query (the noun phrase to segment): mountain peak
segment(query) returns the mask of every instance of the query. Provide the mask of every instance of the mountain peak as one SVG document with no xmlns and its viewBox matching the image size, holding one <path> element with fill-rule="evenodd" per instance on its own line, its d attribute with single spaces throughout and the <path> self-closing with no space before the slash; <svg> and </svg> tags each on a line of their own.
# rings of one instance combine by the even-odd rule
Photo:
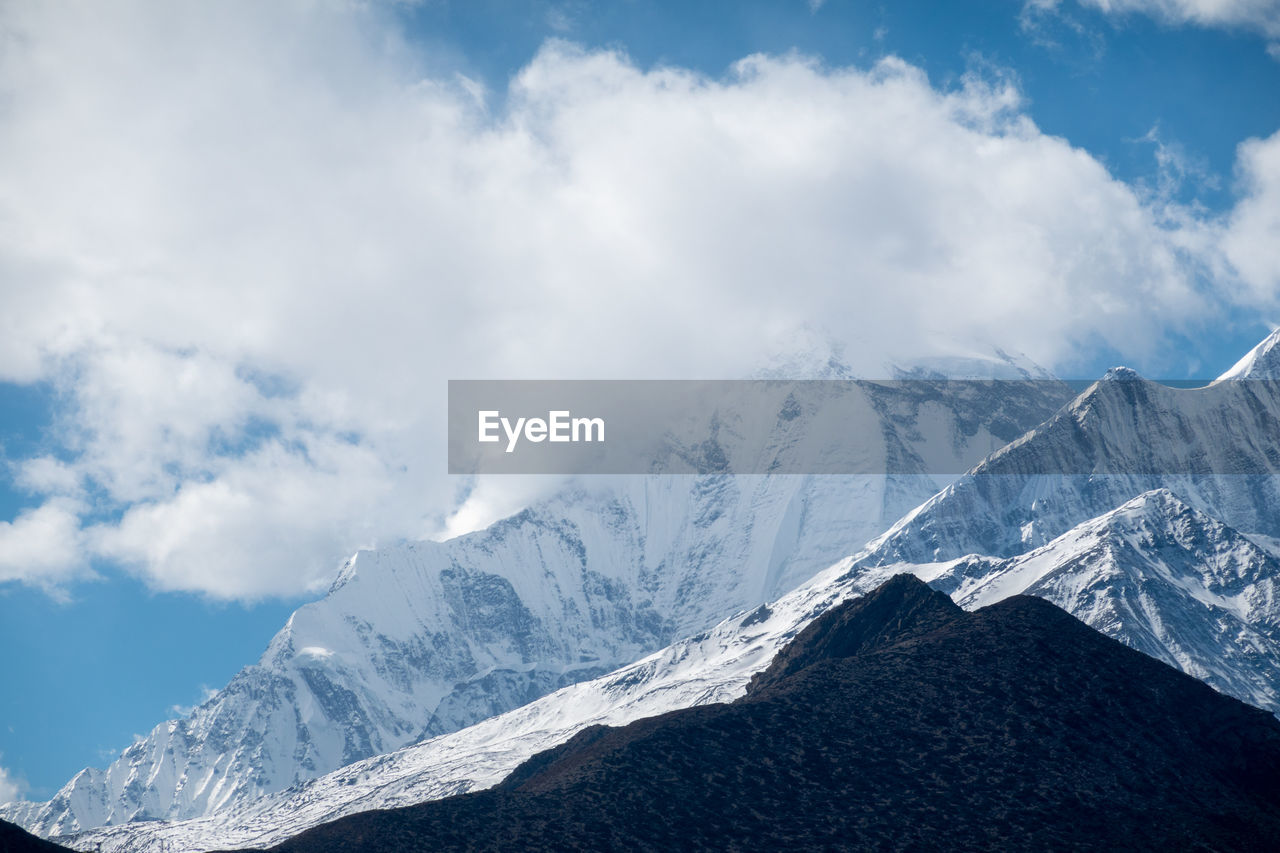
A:
<svg viewBox="0 0 1280 853">
<path fill-rule="evenodd" d="M 1113 381 L 1132 381 L 1142 379 L 1141 375 L 1133 369 L 1125 366 L 1117 366 L 1108 369 L 1102 378 L 1102 382 Z"/>
<path fill-rule="evenodd" d="M 362 552 L 357 552 L 348 559 L 343 565 L 335 577 L 327 593 L 331 594 L 354 579 L 357 573 L 357 562 Z"/>
<path fill-rule="evenodd" d="M 1280 379 L 1280 327 L 1274 330 L 1231 368 L 1220 376 L 1217 381 L 1247 379 Z"/>
<path fill-rule="evenodd" d="M 1128 518 L 1149 517 L 1155 514 L 1170 517 L 1191 514 L 1200 515 L 1187 503 L 1168 489 L 1161 487 L 1141 493 L 1102 518 Z M 1204 521 L 1213 521 L 1205 515 Z"/>
<path fill-rule="evenodd" d="M 1201 528 L 1224 528 L 1223 523 L 1201 513 L 1177 495 L 1166 488 L 1157 488 L 1142 493 L 1109 511 L 1082 523 L 1061 535 L 1079 540 L 1083 536 L 1102 539 L 1131 534 L 1166 530 L 1171 523 L 1181 519 L 1186 519 Z M 1035 550 L 1051 549 L 1058 541 L 1058 537 Z"/>
<path fill-rule="evenodd" d="M 754 693 L 819 661 L 851 657 L 878 647 L 885 647 L 936 629 L 963 616 L 963 611 L 946 595 L 931 588 L 913 575 L 903 573 L 894 576 L 863 597 L 849 601 L 827 612 L 810 624 L 778 655 L 767 669 L 754 677 L 747 692 Z"/>
</svg>

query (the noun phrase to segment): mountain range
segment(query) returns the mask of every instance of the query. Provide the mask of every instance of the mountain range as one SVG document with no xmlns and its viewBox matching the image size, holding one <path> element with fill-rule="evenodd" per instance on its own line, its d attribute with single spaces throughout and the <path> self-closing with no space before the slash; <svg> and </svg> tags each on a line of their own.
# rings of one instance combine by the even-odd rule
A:
<svg viewBox="0 0 1280 853">
<path fill-rule="evenodd" d="M 104 826 L 222 814 L 372 756 L 467 727 L 573 683 L 600 676 L 793 588 L 938 490 L 960 459 L 980 457 L 1052 414 L 1071 392 L 1001 356 L 985 368 L 1023 380 L 1002 385 L 947 383 L 934 370 L 911 380 L 862 386 L 875 422 L 865 427 L 858 451 L 894 462 L 895 476 L 661 476 L 586 478 L 481 531 L 443 542 L 406 543 L 357 554 L 342 569 L 325 598 L 296 611 L 259 659 L 185 718 L 162 722 L 105 769 L 82 770 L 47 802 L 0 806 L 0 815 L 44 836 L 66 835 Z M 835 401 L 818 398 L 800 413 L 780 409 L 765 435 L 728 414 L 700 425 L 672 453 L 693 448 L 738 460 L 737 469 L 764 471 L 796 447 L 807 425 L 828 419 Z M 830 361 L 824 368 L 829 378 L 847 377 L 847 368 Z"/>
<path fill-rule="evenodd" d="M 149 850 L 166 843 L 184 849 L 276 844 L 309 828 L 356 812 L 399 807 L 496 785 L 522 761 L 595 725 L 621 725 L 688 707 L 730 701 L 744 694 L 753 676 L 771 664 L 776 654 L 820 615 L 906 570 L 945 588 L 966 577 L 976 558 L 924 565 L 864 566 L 849 557 L 771 604 L 733 616 L 719 625 L 601 678 L 572 686 L 466 729 L 352 765 L 291 790 L 205 818 L 169 823 L 138 823 L 89 832 L 71 841 L 78 849 Z M 1122 592 L 1135 577 L 1147 576 L 1166 585 L 1160 599 L 1175 609 L 1138 612 L 1132 624 L 1105 607 L 1081 608 L 1079 615 L 1094 629 L 1131 644 L 1134 637 L 1160 636 L 1169 647 L 1192 652 L 1191 661 L 1222 669 L 1227 659 L 1252 676 L 1248 684 L 1276 684 L 1274 661 L 1250 656 L 1259 630 L 1237 634 L 1220 629 L 1221 610 L 1204 606 L 1186 588 L 1211 594 L 1196 574 L 1207 554 L 1203 542 L 1217 542 L 1228 555 L 1243 537 L 1163 492 L 1146 493 L 1102 518 L 1089 521 L 1022 559 L 990 560 L 991 578 L 1029 583 L 1040 578 L 1081 594 L 1065 602 L 1071 606 L 1094 601 L 1089 588 Z M 1166 539 L 1136 566 L 1095 559 L 1097 547 L 1112 547 L 1158 534 Z M 964 579 L 966 592 L 958 598 L 971 608 L 989 597 L 1003 599 L 998 583 L 989 590 Z M 1251 567 L 1262 573 L 1275 564 L 1265 555 Z M 1249 563 L 1221 563 L 1230 570 Z"/>
<path fill-rule="evenodd" d="M 827 611 L 789 643 L 736 701 L 679 710 L 617 728 L 594 726 L 523 763 L 495 788 L 410 807 L 358 814 L 315 828 L 271 849 L 283 853 L 336 853 L 340 851 L 493 850 L 1009 850 L 1264 850 L 1280 836 L 1280 721 L 1094 631 L 1042 599 L 1017 595 L 968 613 L 911 575 L 898 575 L 867 595 Z"/>
<path fill-rule="evenodd" d="M 986 442 L 1003 446 L 949 485 L 925 474 L 890 478 L 758 477 L 626 478 L 571 488 L 483 531 L 443 543 L 419 543 L 357 554 L 324 600 L 297 611 L 260 660 L 186 720 L 164 724 L 105 771 L 84 771 L 50 802 L 5 805 L 0 816 L 67 842 L 78 849 L 131 850 L 269 845 L 342 815 L 414 804 L 494 785 L 534 753 L 558 746 L 586 729 L 739 698 L 774 655 L 825 611 L 906 571 L 972 609 L 1024 593 L 1047 598 L 1093 628 L 1256 706 L 1280 712 L 1275 589 L 1280 522 L 1277 476 L 1280 335 L 1272 335 L 1218 382 L 1194 391 L 1166 388 L 1121 368 L 1074 397 L 1053 383 L 1010 383 L 1040 395 L 1020 401 L 972 400 L 950 412 L 908 404 L 882 411 L 885 447 L 912 447 L 941 432 L 953 446 Z M 1010 410 L 1028 416 L 1011 435 Z"/>
</svg>

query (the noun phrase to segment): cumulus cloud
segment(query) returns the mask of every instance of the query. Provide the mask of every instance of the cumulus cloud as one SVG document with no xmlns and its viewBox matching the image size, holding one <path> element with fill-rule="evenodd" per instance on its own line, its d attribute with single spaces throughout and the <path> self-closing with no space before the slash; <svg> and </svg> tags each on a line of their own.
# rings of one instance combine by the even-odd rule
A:
<svg viewBox="0 0 1280 853">
<path fill-rule="evenodd" d="M 1240 146 L 1238 157 L 1242 196 L 1232 214 L 1223 242 L 1225 254 L 1238 272 L 1247 290 L 1243 299 L 1262 304 L 1274 304 L 1280 291 L 1280 132 L 1265 139 L 1250 139 Z"/>
<path fill-rule="evenodd" d="M 127 567 L 156 587 L 240 599 L 318 589 L 351 549 L 391 539 L 457 532 L 509 509 L 519 496 L 499 483 L 473 488 L 445 477 L 444 411 L 447 378 L 740 376 L 811 325 L 841 342 L 853 366 L 874 371 L 888 359 L 930 353 L 942 333 L 1016 349 L 1051 366 L 1100 341 L 1131 351 L 1156 344 L 1164 330 L 1212 318 L 1217 303 L 1201 277 L 1210 268 L 1264 282 L 1270 260 L 1251 255 L 1249 231 L 1266 211 L 1231 224 L 1242 242 L 1229 263 L 1217 254 L 1218 226 L 1159 207 L 1065 140 L 1045 135 L 1025 116 L 1017 88 L 999 77 L 939 89 L 916 67 L 891 57 L 870 68 L 828 68 L 803 57 L 747 57 L 716 79 L 674 67 L 640 68 L 620 54 L 551 42 L 500 92 L 431 67 L 400 35 L 390 12 L 375 4 L 285 3 L 7 4 L 0 8 L 0 219 L 0 379 L 53 384 L 60 400 L 56 456 L 17 462 L 22 484 L 46 502 L 0 532 L 25 548 L 6 553 L 0 579 L 60 584 L 95 557 Z M 1268 299 L 1264 286 L 1236 290 Z"/>
<path fill-rule="evenodd" d="M 52 589 L 76 576 L 89 574 L 85 561 L 79 520 L 82 507 L 73 501 L 54 497 L 36 508 L 23 511 L 12 522 L 0 521 L 0 581 L 20 581 Z"/>
<path fill-rule="evenodd" d="M 46 454 L 17 461 L 13 466 L 13 478 L 15 485 L 22 489 L 32 493 L 62 496 L 78 496 L 81 492 L 81 478 L 76 467 L 63 460 Z"/>
</svg>

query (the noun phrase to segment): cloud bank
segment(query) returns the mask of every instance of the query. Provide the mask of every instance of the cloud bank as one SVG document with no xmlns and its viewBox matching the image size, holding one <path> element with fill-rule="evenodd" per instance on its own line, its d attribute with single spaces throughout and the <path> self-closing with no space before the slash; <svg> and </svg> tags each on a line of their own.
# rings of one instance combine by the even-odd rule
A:
<svg viewBox="0 0 1280 853">
<path fill-rule="evenodd" d="M 0 288 L 0 380 L 50 383 L 59 403 L 48 455 L 12 461 L 14 476 L 41 504 L 0 529 L 0 579 L 59 588 L 105 559 L 163 589 L 245 599 L 319 589 L 348 551 L 381 541 L 461 530 L 483 519 L 450 517 L 461 485 L 444 476 L 444 388 L 447 378 L 739 377 L 813 327 L 841 343 L 853 364 L 874 371 L 887 357 L 930 352 L 940 334 L 992 342 L 1053 366 L 1100 342 L 1133 351 L 1156 346 L 1165 330 L 1211 320 L 1222 305 L 1276 306 L 1280 141 L 1255 139 L 1241 149 L 1242 201 L 1229 219 L 1209 222 L 1117 182 L 1090 154 L 1038 131 L 1009 82 L 976 77 L 939 89 L 919 69 L 891 56 L 868 68 L 830 68 L 805 57 L 747 57 L 716 79 L 675 67 L 639 68 L 622 54 L 551 42 L 500 92 L 431 68 L 385 9 L 368 4 L 285 3 L 7 4 L 0 8 Z"/>
</svg>

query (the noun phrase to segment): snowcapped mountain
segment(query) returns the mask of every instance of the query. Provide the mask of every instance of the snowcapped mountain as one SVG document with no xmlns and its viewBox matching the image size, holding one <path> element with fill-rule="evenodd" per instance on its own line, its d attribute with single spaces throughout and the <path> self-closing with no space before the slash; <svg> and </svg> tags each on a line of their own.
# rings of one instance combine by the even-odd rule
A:
<svg viewBox="0 0 1280 853">
<path fill-rule="evenodd" d="M 1176 389 L 1145 380 L 1129 369 L 1115 368 L 1048 421 L 1001 449 L 887 530 L 872 546 L 868 562 L 934 562 L 969 555 L 1013 556 L 1040 546 L 1083 521 L 1104 513 L 1148 490 L 1167 488 L 1198 509 L 1266 543 L 1280 534 L 1280 382 L 1262 374 L 1271 361 L 1254 359 L 1247 370 L 1199 389 Z M 1274 335 L 1262 345 L 1275 344 L 1280 335 Z"/>
<path fill-rule="evenodd" d="M 301 609 L 259 662 L 188 719 L 157 728 L 135 759 L 125 756 L 107 771 L 87 771 L 50 802 L 0 808 L 0 815 L 53 835 L 146 815 L 197 819 L 109 826 L 74 838 L 80 849 L 144 850 L 167 844 L 185 849 L 268 844 L 345 813 L 408 804 L 492 784 L 527 756 L 562 742 L 586 725 L 619 723 L 681 707 L 736 697 L 783 643 L 829 606 L 909 570 L 971 607 L 1024 591 L 1048 598 L 1099 630 L 1252 703 L 1280 712 L 1276 543 L 1280 541 L 1280 391 L 1271 380 L 1277 332 L 1224 380 L 1194 391 L 1166 388 L 1119 368 L 1075 398 L 1051 399 L 1050 383 L 1012 383 L 1004 389 L 1037 390 L 1023 401 L 978 395 L 940 405 L 919 389 L 876 406 L 883 442 L 877 450 L 937 471 L 937 453 L 1011 439 L 1014 424 L 1041 423 L 929 498 L 938 477 L 679 477 L 599 479 L 590 490 L 578 484 L 489 529 L 445 543 L 423 543 L 358 555 L 325 600 Z M 539 693 L 593 674 L 684 636 L 658 653 L 530 702 Z M 195 728 L 198 737 L 177 744 L 172 773 L 161 759 L 168 731 Z M 837 554 L 853 552 L 908 508 L 899 521 L 850 559 L 801 583 Z M 230 736 L 222 745 L 203 734 L 221 713 Z M 233 689 L 242 678 L 262 678 L 271 690 Z M 202 762 L 231 754 L 240 762 L 208 768 Z M 776 454 L 791 445 L 783 440 L 759 445 Z M 737 453 L 731 428 L 717 438 Z"/>
<path fill-rule="evenodd" d="M 847 558 L 773 603 L 723 620 L 711 629 L 681 641 L 600 678 L 572 685 L 523 706 L 464 729 L 355 763 L 289 790 L 238 804 L 208 816 L 176 822 L 138 822 L 95 830 L 63 841 L 80 850 L 133 851 L 168 849 L 198 850 L 250 846 L 268 846 L 310 827 L 349 813 L 420 802 L 495 784 L 519 763 L 537 752 L 559 744 L 590 724 L 617 725 L 679 708 L 733 699 L 742 694 L 752 675 L 767 666 L 773 655 L 815 617 L 856 592 Z"/>
<path fill-rule="evenodd" d="M 522 707 L 465 729 L 357 763 L 293 789 L 204 818 L 170 823 L 138 823 L 93 831 L 68 842 L 82 850 L 128 851 L 266 846 L 343 815 L 376 808 L 392 808 L 493 785 L 527 757 L 561 743 L 590 724 L 618 725 L 680 708 L 738 698 L 755 675 L 812 620 L 839 603 L 869 591 L 899 572 L 909 571 L 973 609 L 1023 591 L 1048 598 L 1094 628 L 1203 679 L 1227 693 L 1278 712 L 1280 603 L 1275 594 L 1280 565 L 1246 537 L 1192 508 L 1167 491 L 1153 491 L 1073 529 L 1025 555 L 1008 559 L 968 557 L 943 563 L 870 565 L 848 557 L 774 602 L 730 617 L 711 629 L 593 681 L 573 685 Z"/>
<path fill-rule="evenodd" d="M 196 817 L 233 809 L 356 762 L 474 724 L 575 682 L 601 675 L 784 593 L 857 548 L 947 480 L 931 474 L 993 450 L 1053 413 L 1071 394 L 1056 382 L 1012 383 L 1005 389 L 966 386 L 948 398 L 927 382 L 869 387 L 874 421 L 866 426 L 865 452 L 894 460 L 899 476 L 680 476 L 600 478 L 575 483 L 509 519 L 451 541 L 406 544 L 358 554 L 345 566 L 326 598 L 298 609 L 259 660 L 186 718 L 160 724 L 105 770 L 83 770 L 48 802 L 0 806 L 0 816 L 45 835 L 63 835 L 105 825 Z M 712 438 L 727 456 L 766 453 L 763 461 L 739 467 L 769 470 L 769 460 L 792 451 L 805 424 L 826 417 L 819 399 L 811 411 L 771 413 L 772 439 L 725 421 Z"/>
</svg>

